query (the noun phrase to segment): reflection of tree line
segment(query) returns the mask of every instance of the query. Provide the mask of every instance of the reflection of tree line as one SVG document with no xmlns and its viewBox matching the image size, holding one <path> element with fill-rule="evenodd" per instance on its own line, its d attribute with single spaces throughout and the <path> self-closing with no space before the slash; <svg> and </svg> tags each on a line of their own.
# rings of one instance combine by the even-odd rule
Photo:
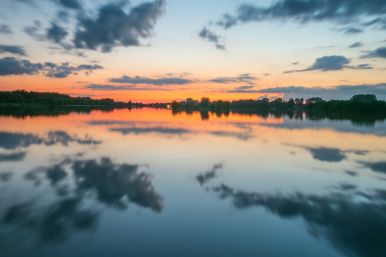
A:
<svg viewBox="0 0 386 257">
<path fill-rule="evenodd" d="M 359 191 L 355 185 L 347 184 L 342 184 L 335 188 L 336 192 L 332 192 L 326 195 L 321 195 L 307 194 L 300 192 L 296 192 L 287 194 L 279 193 L 268 193 L 250 192 L 236 189 L 224 184 L 212 187 L 208 185 L 211 180 L 217 178 L 218 168 L 213 168 L 210 170 L 200 174 L 196 177 L 197 181 L 209 192 L 215 193 L 221 199 L 230 199 L 234 207 L 240 210 L 244 210 L 249 208 L 260 207 L 281 218 L 286 219 L 302 218 L 306 223 L 312 236 L 324 238 L 329 242 L 339 251 L 348 256 L 373 257 L 382 257 L 386 256 L 386 190 L 382 189 L 378 189 L 365 192 Z M 216 165 L 214 167 L 220 167 Z"/>
<path fill-rule="evenodd" d="M 386 117 L 386 101 L 378 101 L 375 95 L 355 95 L 349 100 L 334 100 L 326 101 L 320 98 L 315 97 L 306 100 L 302 98 L 290 99 L 286 101 L 280 98 L 273 100 L 266 98 L 259 100 L 250 100 L 224 101 L 220 100 L 211 102 L 209 98 L 202 98 L 200 102 L 190 98 L 180 102 L 173 102 L 171 106 L 173 114 L 177 114 L 183 112 L 190 114 L 199 111 L 203 120 L 209 119 L 210 115 L 215 115 L 218 117 L 227 116 L 231 113 L 247 115 L 253 116 L 254 115 L 266 118 L 270 116 L 280 118 L 287 115 L 290 119 L 302 119 L 319 120 L 323 119 L 338 120 L 350 120 L 355 124 L 365 124 L 372 125 L 378 120 L 384 120 Z"/>
<path fill-rule="evenodd" d="M 21 118 L 34 117 L 42 116 L 55 117 L 59 116 L 68 115 L 72 113 L 88 114 L 94 111 L 102 111 L 107 113 L 112 111 L 118 107 L 106 106 L 47 106 L 41 105 L 43 106 L 17 106 L 19 107 L 13 106 L 4 106 L 0 108 L 0 116 L 5 116 Z"/>
<path fill-rule="evenodd" d="M 152 183 L 152 178 L 148 173 L 141 171 L 141 166 L 128 164 L 117 164 L 108 158 L 85 160 L 66 158 L 61 162 L 48 167 L 42 167 L 26 173 L 24 177 L 27 181 L 33 181 L 35 186 L 41 186 L 44 182 L 56 195 L 54 202 L 49 204 L 44 204 L 45 201 L 34 198 L 20 203 L 12 203 L 2 214 L 2 225 L 0 231 L 0 241 L 6 242 L 8 235 L 5 229 L 14 228 L 14 232 L 31 233 L 43 242 L 60 241 L 66 239 L 76 232 L 92 229 L 96 226 L 99 214 L 95 207 L 87 207 L 90 199 L 94 199 L 96 203 L 120 210 L 124 210 L 131 204 L 150 209 L 156 212 L 161 212 L 163 208 L 163 200 L 161 195 L 156 192 Z M 2 182 L 11 181 L 9 177 Z M 4 248 L 5 254 L 8 248 Z"/>
</svg>

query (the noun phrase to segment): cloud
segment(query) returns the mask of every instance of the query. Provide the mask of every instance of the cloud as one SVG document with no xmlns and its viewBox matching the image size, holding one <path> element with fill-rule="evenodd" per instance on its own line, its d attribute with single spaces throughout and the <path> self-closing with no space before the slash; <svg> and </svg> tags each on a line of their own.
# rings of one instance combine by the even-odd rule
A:
<svg viewBox="0 0 386 257">
<path fill-rule="evenodd" d="M 322 147 L 318 148 L 307 148 L 305 149 L 309 150 L 313 157 L 315 159 L 326 162 L 339 162 L 347 158 L 346 157 L 346 156 L 340 149 L 336 148 L 331 148 Z"/>
<path fill-rule="evenodd" d="M 351 25 L 345 32 L 357 32 L 358 27 L 367 27 L 371 26 L 375 28 L 382 29 L 386 29 L 386 21 L 385 17 L 386 9 L 386 2 L 381 0 L 369 0 L 365 1 L 357 0 L 316 0 L 312 1 L 308 0 L 279 0 L 274 2 L 270 5 L 265 7 L 259 6 L 252 4 L 243 4 L 239 6 L 235 14 L 225 14 L 217 24 L 227 29 L 239 24 L 251 22 L 276 21 L 283 22 L 292 22 L 302 24 L 314 22 L 322 22 L 327 21 L 342 26 Z M 361 22 L 364 20 L 368 22 Z"/>
<path fill-rule="evenodd" d="M 52 22 L 51 25 L 51 26 L 47 31 L 47 38 L 52 41 L 56 43 L 60 43 L 67 35 L 68 33 L 64 28 L 60 26 L 56 23 Z"/>
<path fill-rule="evenodd" d="M 0 181 L 3 182 L 7 182 L 12 178 L 13 174 L 12 172 L 1 172 L 0 175 Z"/>
<path fill-rule="evenodd" d="M 75 161 L 72 166 L 77 183 L 77 190 L 88 192 L 92 191 L 97 193 L 97 197 L 99 201 L 109 206 L 114 206 L 120 208 L 125 208 L 130 202 L 135 204 L 144 208 L 150 208 L 158 213 L 163 210 L 163 199 L 155 190 L 151 180 L 152 179 L 150 175 L 139 171 L 140 166 L 136 165 L 124 164 L 120 165 L 113 163 L 111 159 L 107 158 L 102 158 L 99 160 L 87 160 Z"/>
<path fill-rule="evenodd" d="M 350 48 L 359 48 L 363 46 L 363 43 L 361 42 L 357 42 L 353 43 L 353 44 L 348 47 Z"/>
<path fill-rule="evenodd" d="M 26 60 L 19 60 L 13 57 L 7 57 L 0 59 L 0 76 L 13 75 L 31 74 L 35 74 L 39 72 L 43 69 L 44 65 L 43 65 L 39 63 L 31 63 L 30 61 Z"/>
<path fill-rule="evenodd" d="M 142 91 L 161 90 L 168 90 L 164 88 L 154 88 L 140 87 L 132 85 L 118 85 L 98 84 L 90 84 L 84 87 L 87 89 L 94 90 L 98 91 L 97 90 L 105 91 L 103 90 L 110 91 Z"/>
<path fill-rule="evenodd" d="M 35 20 L 33 24 L 34 25 L 24 27 L 23 31 L 28 35 L 39 41 L 44 41 L 46 38 L 44 34 L 43 32 L 42 34 L 42 29 L 43 29 L 41 21 Z"/>
<path fill-rule="evenodd" d="M 331 56 L 325 56 L 317 58 L 315 62 L 308 68 L 301 70 L 296 70 L 288 71 L 285 73 L 299 72 L 316 70 L 325 71 L 332 71 L 341 70 L 345 68 L 350 62 L 351 61 L 347 58 L 343 56 L 338 56 L 335 55 Z"/>
<path fill-rule="evenodd" d="M 309 67 L 305 69 L 285 71 L 284 73 L 306 72 L 307 71 L 315 71 L 315 70 L 324 72 L 329 71 L 338 71 L 346 69 L 373 69 L 373 67 L 369 64 L 360 64 L 356 66 L 351 66 L 349 65 L 351 61 L 347 58 L 343 56 L 331 55 L 333 56 L 325 56 L 317 58 L 313 64 Z"/>
<path fill-rule="evenodd" d="M 381 47 L 369 52 L 369 53 L 362 57 L 363 58 L 386 58 L 386 47 Z"/>
<path fill-rule="evenodd" d="M 13 152 L 9 153 L 1 153 L 0 156 L 0 162 L 20 161 L 24 159 L 26 155 L 26 152 Z"/>
<path fill-rule="evenodd" d="M 346 28 L 342 30 L 345 34 L 358 34 L 363 33 L 363 29 L 354 27 L 349 27 L 351 28 Z"/>
<path fill-rule="evenodd" d="M 376 172 L 383 173 L 385 173 L 386 175 L 386 163 L 385 161 L 383 162 L 362 162 L 362 164 L 366 166 L 368 168 Z"/>
<path fill-rule="evenodd" d="M 135 134 L 137 135 L 142 134 L 149 134 L 156 133 L 154 134 L 174 135 L 180 135 L 185 134 L 192 133 L 192 131 L 182 128 L 178 128 L 160 127 L 139 127 L 131 126 L 133 127 L 115 128 L 111 128 L 110 131 L 117 132 L 121 133 L 122 135 Z"/>
<path fill-rule="evenodd" d="M 157 86 L 168 85 L 183 85 L 192 83 L 195 81 L 180 77 L 171 77 L 153 78 L 137 76 L 133 77 L 127 76 L 126 75 L 119 78 L 112 78 L 111 77 L 110 82 L 114 83 L 118 83 L 134 85 L 153 85 Z"/>
<path fill-rule="evenodd" d="M 377 95 L 381 99 L 386 99 L 386 83 L 381 83 L 379 84 L 374 84 L 352 85 L 343 85 L 332 87 L 327 88 L 323 87 L 314 87 L 292 86 L 281 87 L 271 88 L 267 88 L 258 90 L 254 93 L 275 94 L 284 94 L 285 98 L 291 98 L 300 97 L 307 98 L 317 96 L 321 97 L 325 99 L 350 99 L 353 95 L 360 94 L 373 94 Z"/>
<path fill-rule="evenodd" d="M 254 82 L 254 81 L 258 79 L 250 74 L 246 73 L 247 74 L 240 74 L 239 76 L 233 77 L 220 77 L 209 80 L 209 82 L 217 83 L 222 84 L 241 83 L 247 83 L 249 84 Z"/>
<path fill-rule="evenodd" d="M 30 251 L 31 244 L 40 247 L 44 244 L 58 243 L 77 235 L 81 232 L 94 231 L 97 225 L 98 218 L 101 214 L 104 207 L 113 208 L 119 210 L 124 210 L 131 206 L 135 205 L 143 209 L 148 209 L 158 213 L 163 210 L 163 197 L 155 189 L 152 176 L 144 170 L 142 166 L 136 164 L 118 163 L 113 162 L 110 158 L 104 157 L 98 159 L 78 159 L 66 158 L 60 162 L 46 167 L 39 167 L 26 173 L 24 177 L 27 183 L 32 182 L 37 186 L 45 181 L 44 197 L 39 190 L 32 190 L 25 196 L 30 198 L 17 203 L 18 199 L 9 199 L 9 201 L 2 201 L 3 208 L 0 219 L 1 225 L 4 229 L 0 235 L 1 242 L 11 247 L 3 247 L 1 252 L 8 256 L 15 252 L 11 244 L 7 243 L 9 238 L 20 238 L 20 232 L 29 239 L 27 246 L 22 242 L 18 245 L 20 254 Z M 6 182 L 13 173 L 1 173 L 0 179 Z"/>
<path fill-rule="evenodd" d="M 42 63 L 32 63 L 28 60 L 23 59 L 19 59 L 12 57 L 6 57 L 1 59 L 0 60 L 0 76 L 17 75 L 27 74 L 29 75 L 41 73 L 49 77 L 58 78 L 64 78 L 70 75 L 77 75 L 78 73 L 83 71 L 87 74 L 96 70 L 103 69 L 103 67 L 98 65 L 93 65 L 83 64 L 76 66 L 72 66 L 68 63 L 63 63 L 59 65 L 50 62 Z"/>
<path fill-rule="evenodd" d="M 210 30 L 206 27 L 204 27 L 198 34 L 200 38 L 214 44 L 215 48 L 221 50 L 225 50 L 225 46 L 223 43 L 219 43 L 221 42 L 221 37 Z"/>
<path fill-rule="evenodd" d="M 22 46 L 14 45 L 0 45 L 0 53 L 8 53 L 17 55 L 26 56 L 26 54 L 25 50 Z"/>
<path fill-rule="evenodd" d="M 29 147 L 33 145 L 47 145 L 47 146 L 59 144 L 60 145 L 67 146 L 71 143 L 77 143 L 81 145 L 93 145 L 100 144 L 100 141 L 95 140 L 86 136 L 87 137 L 82 138 L 75 136 L 70 136 L 67 132 L 61 131 L 51 131 L 46 134 L 47 135 L 41 136 L 34 134 L 15 133 L 9 132 L 0 132 L 0 147 L 8 150 L 12 150 L 20 148 L 25 148 Z"/>
<path fill-rule="evenodd" d="M 0 27 L 0 34 L 12 34 L 13 32 L 10 27 L 10 26 L 5 24 L 1 24 Z"/>
<path fill-rule="evenodd" d="M 256 93 L 259 91 L 255 89 L 254 90 L 255 86 L 251 85 L 249 86 L 243 86 L 237 87 L 231 90 L 226 91 L 229 93 Z"/>
<path fill-rule="evenodd" d="M 82 9 L 82 6 L 78 0 L 59 0 L 59 3 L 63 6 L 70 9 Z"/>
<path fill-rule="evenodd" d="M 221 164 L 216 164 L 208 171 L 206 171 L 196 176 L 196 179 L 201 186 L 205 185 L 206 184 L 211 180 L 217 177 L 218 175 L 218 171 L 222 169 L 223 168 L 223 164 L 219 163 Z"/>
<path fill-rule="evenodd" d="M 75 48 L 90 49 L 95 50 L 99 49 L 105 52 L 111 51 L 114 47 L 121 46 L 141 46 L 140 39 L 146 39 L 152 36 L 155 24 L 160 16 L 164 13 L 164 9 L 166 4 L 164 0 L 156 0 L 154 1 L 140 4 L 132 8 L 129 12 L 125 12 L 124 8 L 124 4 L 120 3 L 114 4 L 112 3 L 101 7 L 96 18 L 89 18 L 79 15 L 77 28 L 73 42 Z"/>
<path fill-rule="evenodd" d="M 95 65 L 83 64 L 76 66 L 70 66 L 69 63 L 64 63 L 60 65 L 58 65 L 51 63 L 47 63 L 45 64 L 46 70 L 46 75 L 49 77 L 60 78 L 64 78 L 69 76 L 70 75 L 77 75 L 78 72 L 82 72 L 82 71 L 86 72 L 86 75 L 93 71 L 103 69 L 103 67 L 99 65 L 93 64 Z"/>
</svg>

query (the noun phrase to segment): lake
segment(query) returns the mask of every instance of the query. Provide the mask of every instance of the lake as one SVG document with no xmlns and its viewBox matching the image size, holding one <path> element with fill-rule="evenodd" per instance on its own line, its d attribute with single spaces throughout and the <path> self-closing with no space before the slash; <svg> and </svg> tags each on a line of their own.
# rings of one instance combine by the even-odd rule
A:
<svg viewBox="0 0 386 257">
<path fill-rule="evenodd" d="M 2 257 L 21 257 L 140 256 L 226 257 L 231 256 L 297 256 L 330 257 L 339 256 L 386 257 L 386 125 L 383 120 L 362 123 L 348 120 L 310 119 L 304 115 L 289 116 L 285 115 L 231 114 L 174 113 L 170 110 L 142 109 L 131 110 L 122 109 L 58 113 L 0 114 L 0 252 Z"/>
</svg>

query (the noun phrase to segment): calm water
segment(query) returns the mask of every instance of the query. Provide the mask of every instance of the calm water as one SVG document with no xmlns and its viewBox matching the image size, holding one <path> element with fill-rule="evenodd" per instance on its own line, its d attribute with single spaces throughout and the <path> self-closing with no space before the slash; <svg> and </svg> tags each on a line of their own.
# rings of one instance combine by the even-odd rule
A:
<svg viewBox="0 0 386 257">
<path fill-rule="evenodd" d="M 386 124 L 381 121 L 371 124 L 357 124 L 347 121 L 292 119 L 285 117 L 263 117 L 252 115 L 211 116 L 203 120 L 199 113 L 174 115 L 168 110 L 135 110 L 95 111 L 88 114 L 75 113 L 58 116 L 0 116 L 0 253 L 1 257 L 22 256 L 72 257 L 83 256 L 163 256 L 167 257 L 288 256 L 326 257 L 343 256 L 386 257 Z"/>
</svg>

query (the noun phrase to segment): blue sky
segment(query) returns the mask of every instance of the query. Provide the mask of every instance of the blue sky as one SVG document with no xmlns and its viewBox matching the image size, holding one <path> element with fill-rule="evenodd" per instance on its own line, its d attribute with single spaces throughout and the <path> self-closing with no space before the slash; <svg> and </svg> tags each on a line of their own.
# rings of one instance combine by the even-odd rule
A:
<svg viewBox="0 0 386 257">
<path fill-rule="evenodd" d="M 214 98 L 255 98 L 266 96 L 267 88 L 319 88 L 335 90 L 337 86 L 369 86 L 366 92 L 375 87 L 380 98 L 386 96 L 386 57 L 384 51 L 386 44 L 386 2 L 379 0 L 362 1 L 356 0 L 280 0 L 276 1 L 212 0 L 184 1 L 178 0 L 154 1 L 22 0 L 2 0 L 0 6 L 0 79 L 2 90 L 24 89 L 28 90 L 65 92 L 75 95 L 88 95 L 126 99 L 161 100 L 208 95 Z M 1 71 L 2 67 L 8 67 L 11 60 L 14 66 L 26 59 L 33 64 L 55 63 L 55 67 L 51 66 L 20 72 Z M 98 23 L 98 17 L 105 6 L 114 6 L 115 10 L 106 15 L 116 21 L 115 15 L 126 22 L 118 20 L 119 28 L 100 29 L 107 23 Z M 172 78 L 184 78 L 190 82 L 182 84 L 146 84 L 146 81 Z M 246 82 L 235 79 L 228 83 L 212 83 L 215 78 L 236 78 L 243 74 L 248 74 L 255 79 Z M 130 84 L 120 85 L 110 83 L 113 79 L 121 76 L 146 78 L 150 80 L 130 80 Z M 26 54 L 22 55 L 10 50 L 9 46 L 23 48 Z M 229 28 L 224 25 L 224 13 L 233 22 Z M 286 96 L 288 90 L 275 93 L 270 97 Z M 132 10 L 139 7 L 147 11 L 133 14 Z M 87 31 L 85 19 L 94 24 Z M 106 41 L 106 35 L 112 32 L 112 38 Z M 355 43 L 357 47 L 349 47 Z"/>
</svg>

